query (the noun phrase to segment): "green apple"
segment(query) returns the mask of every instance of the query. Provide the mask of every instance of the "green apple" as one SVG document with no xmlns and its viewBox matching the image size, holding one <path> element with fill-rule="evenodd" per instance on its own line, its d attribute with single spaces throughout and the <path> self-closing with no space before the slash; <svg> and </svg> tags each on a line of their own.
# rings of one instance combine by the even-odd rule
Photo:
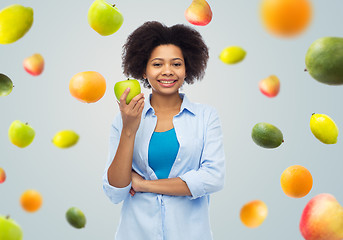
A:
<svg viewBox="0 0 343 240">
<path fill-rule="evenodd" d="M 6 96 L 10 94 L 13 88 L 13 83 L 9 77 L 5 75 L 0 73 L 0 96 Z"/>
<path fill-rule="evenodd" d="M 126 104 L 129 104 L 132 99 L 136 96 L 141 93 L 141 88 L 138 80 L 134 79 L 128 79 L 126 80 L 117 82 L 114 87 L 114 92 L 117 99 L 119 101 L 121 96 L 126 89 L 130 87 L 130 91 L 126 99 Z"/>
<path fill-rule="evenodd" d="M 22 240 L 23 236 L 23 233 L 21 227 L 12 219 L 8 217 L 10 216 L 4 216 L 0 215 L 0 239 L 3 240 Z"/>
<path fill-rule="evenodd" d="M 91 27 L 102 36 L 106 36 L 110 35 L 114 33 L 122 26 L 123 22 L 123 16 L 116 6 L 115 5 L 111 5 L 104 0 L 95 0 L 90 7 L 88 11 L 88 22 Z"/>
<path fill-rule="evenodd" d="M 8 133 L 9 138 L 12 143 L 17 146 L 21 148 L 23 148 L 31 144 L 35 136 L 35 132 L 34 130 L 28 123 L 24 123 L 18 120 L 14 120 L 16 121 L 13 121 L 9 128 Z"/>
<path fill-rule="evenodd" d="M 33 9 L 29 7 L 25 7 L 18 4 L 14 4 L 5 8 L 0 11 L 0 44 L 9 44 L 14 42 L 18 40 L 24 36 L 28 32 L 31 27 L 33 23 Z"/>
</svg>

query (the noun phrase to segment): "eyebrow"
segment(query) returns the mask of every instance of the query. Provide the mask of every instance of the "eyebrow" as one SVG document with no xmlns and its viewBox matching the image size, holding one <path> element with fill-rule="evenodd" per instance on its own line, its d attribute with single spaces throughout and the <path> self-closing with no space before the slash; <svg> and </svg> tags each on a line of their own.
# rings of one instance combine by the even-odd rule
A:
<svg viewBox="0 0 343 240">
<path fill-rule="evenodd" d="M 150 61 L 158 60 L 162 60 L 162 61 L 165 59 L 161 58 L 155 58 Z M 172 59 L 170 60 L 179 60 L 184 61 L 180 58 L 174 58 Z"/>
</svg>

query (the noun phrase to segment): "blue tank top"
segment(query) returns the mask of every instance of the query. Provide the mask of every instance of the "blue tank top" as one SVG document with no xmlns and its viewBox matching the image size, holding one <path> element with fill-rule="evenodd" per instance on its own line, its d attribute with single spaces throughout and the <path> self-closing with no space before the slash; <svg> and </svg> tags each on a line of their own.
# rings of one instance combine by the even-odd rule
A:
<svg viewBox="0 0 343 240">
<path fill-rule="evenodd" d="M 179 149 L 179 145 L 174 128 L 164 132 L 154 132 L 150 140 L 148 152 L 148 161 L 149 165 L 154 171 L 158 179 L 163 179 L 168 178 L 171 169 L 173 165 Z"/>
</svg>

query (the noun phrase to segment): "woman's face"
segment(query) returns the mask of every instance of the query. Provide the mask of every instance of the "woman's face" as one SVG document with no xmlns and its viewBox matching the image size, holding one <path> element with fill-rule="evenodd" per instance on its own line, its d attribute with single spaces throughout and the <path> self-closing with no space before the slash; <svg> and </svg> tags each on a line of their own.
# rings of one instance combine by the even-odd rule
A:
<svg viewBox="0 0 343 240">
<path fill-rule="evenodd" d="M 179 89 L 182 85 L 186 76 L 185 64 L 182 52 L 180 48 L 176 46 L 171 44 L 157 46 L 154 50 L 153 50 L 147 64 L 146 73 L 142 76 L 148 79 L 154 93 L 166 95 L 177 93 Z"/>
</svg>

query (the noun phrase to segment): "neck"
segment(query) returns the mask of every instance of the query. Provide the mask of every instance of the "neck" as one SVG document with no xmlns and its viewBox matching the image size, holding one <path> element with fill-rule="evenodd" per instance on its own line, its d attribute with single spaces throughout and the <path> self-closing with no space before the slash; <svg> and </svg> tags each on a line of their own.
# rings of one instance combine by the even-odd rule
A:
<svg viewBox="0 0 343 240">
<path fill-rule="evenodd" d="M 154 91 L 151 96 L 150 102 L 151 106 L 156 110 L 154 111 L 177 109 L 181 109 L 182 99 L 179 95 L 179 92 L 174 93 L 176 94 L 170 95 L 164 95 L 154 94 Z"/>
</svg>

